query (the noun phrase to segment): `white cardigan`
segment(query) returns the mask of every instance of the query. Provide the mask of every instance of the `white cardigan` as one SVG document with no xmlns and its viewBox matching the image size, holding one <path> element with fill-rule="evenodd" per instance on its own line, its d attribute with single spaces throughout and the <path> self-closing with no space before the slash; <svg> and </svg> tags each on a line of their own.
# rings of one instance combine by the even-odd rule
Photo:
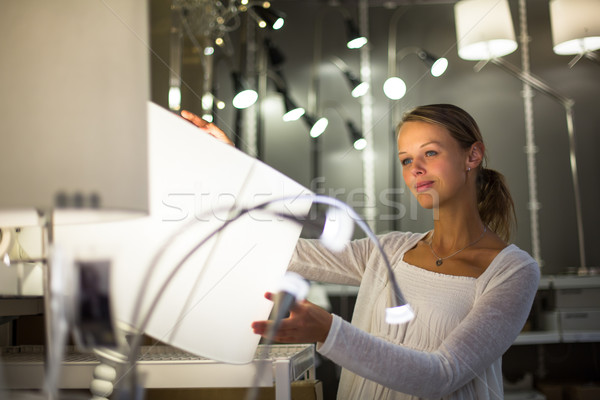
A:
<svg viewBox="0 0 600 400">
<path fill-rule="evenodd" d="M 417 314 L 414 320 L 404 325 L 390 325 L 385 322 L 385 308 L 389 307 L 391 295 L 387 271 L 382 256 L 369 238 L 352 241 L 341 253 L 332 253 L 314 240 L 299 240 L 289 268 L 311 280 L 341 284 L 360 285 L 356 304 L 351 324 L 335 316 L 326 342 L 318 344 L 318 352 L 343 367 L 337 399 L 479 399 L 503 399 L 501 356 L 512 344 L 522 328 L 529 313 L 538 285 L 540 273 L 537 264 L 527 253 L 512 245 L 502 250 L 479 278 L 447 275 L 423 269 L 403 262 L 404 253 L 415 246 L 426 234 L 392 232 L 378 237 L 389 259 L 404 297 Z"/>
</svg>

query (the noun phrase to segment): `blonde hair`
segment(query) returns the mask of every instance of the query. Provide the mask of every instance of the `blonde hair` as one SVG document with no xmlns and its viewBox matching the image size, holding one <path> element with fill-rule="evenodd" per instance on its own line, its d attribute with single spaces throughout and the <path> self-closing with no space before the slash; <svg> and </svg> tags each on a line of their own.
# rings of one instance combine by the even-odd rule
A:
<svg viewBox="0 0 600 400">
<path fill-rule="evenodd" d="M 477 170 L 477 201 L 479 214 L 484 224 L 499 235 L 504 241 L 509 241 L 513 227 L 516 223 L 516 217 L 512 197 L 502 174 L 486 167 L 488 157 L 484 154 L 484 158 Z M 484 141 L 476 121 L 467 112 L 456 106 L 449 104 L 433 104 L 418 107 L 404 114 L 398 128 L 405 122 L 412 121 L 417 121 L 440 125 L 448 130 L 451 136 L 465 149 L 469 149 L 473 143 Z"/>
</svg>

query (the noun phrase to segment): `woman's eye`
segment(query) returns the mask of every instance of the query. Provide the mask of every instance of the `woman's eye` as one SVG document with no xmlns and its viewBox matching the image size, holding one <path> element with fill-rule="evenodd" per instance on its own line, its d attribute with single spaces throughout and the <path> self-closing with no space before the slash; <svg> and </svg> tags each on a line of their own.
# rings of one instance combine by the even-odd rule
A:
<svg viewBox="0 0 600 400">
<path fill-rule="evenodd" d="M 411 159 L 407 158 L 400 161 L 400 162 L 402 166 L 405 166 L 411 163 L 412 161 Z"/>
<path fill-rule="evenodd" d="M 430 150 L 426 151 L 425 155 L 428 156 L 432 156 L 437 155 L 437 152 L 433 150 Z"/>
</svg>

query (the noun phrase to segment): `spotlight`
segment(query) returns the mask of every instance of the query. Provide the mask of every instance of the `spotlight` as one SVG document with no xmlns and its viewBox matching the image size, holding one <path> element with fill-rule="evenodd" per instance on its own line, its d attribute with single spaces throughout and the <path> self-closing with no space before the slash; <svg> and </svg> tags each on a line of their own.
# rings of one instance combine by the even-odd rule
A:
<svg viewBox="0 0 600 400">
<path fill-rule="evenodd" d="M 347 44 L 348 49 L 358 49 L 364 46 L 368 41 L 368 39 L 360 34 L 358 28 L 354 23 L 352 19 L 348 18 L 345 20 L 346 26 L 348 39 Z"/>
<path fill-rule="evenodd" d="M 351 120 L 347 120 L 345 123 L 349 133 L 353 146 L 357 150 L 363 150 L 367 145 L 367 141 L 359 130 L 354 124 Z"/>
<path fill-rule="evenodd" d="M 365 82 L 360 81 L 351 71 L 347 70 L 343 72 L 345 76 L 348 81 L 351 88 L 351 93 L 353 97 L 357 98 L 362 96 L 367 93 L 369 88 L 369 84 Z"/>
<path fill-rule="evenodd" d="M 324 117 L 317 120 L 313 117 L 305 113 L 302 117 L 305 122 L 309 128 L 309 133 L 311 137 L 315 139 L 319 137 L 326 129 L 328 124 L 328 119 Z"/>
<path fill-rule="evenodd" d="M 286 112 L 283 116 L 283 121 L 287 122 L 291 121 L 295 121 L 302 117 L 305 113 L 305 108 L 299 107 L 291 100 L 287 94 L 283 94 L 284 98 L 284 103 Z"/>
<path fill-rule="evenodd" d="M 235 95 L 232 102 L 234 107 L 238 109 L 244 109 L 249 107 L 253 105 L 258 99 L 258 95 L 256 91 L 252 89 L 245 88 L 241 80 L 239 73 L 232 73 L 232 77 L 234 84 Z"/>
<path fill-rule="evenodd" d="M 407 47 L 398 52 L 398 64 L 407 56 L 414 53 L 430 70 L 432 76 L 437 77 L 441 76 L 446 70 L 448 66 L 448 60 L 445 58 L 438 58 L 422 48 L 416 47 Z M 405 82 L 399 77 L 392 76 L 386 80 L 383 86 L 383 91 L 388 98 L 392 100 L 399 100 L 405 96 L 407 88 Z"/>
<path fill-rule="evenodd" d="M 274 30 L 278 30 L 282 28 L 285 22 L 285 14 L 279 11 L 275 10 L 271 8 L 267 8 L 260 6 L 254 6 L 249 9 L 250 13 L 257 21 L 259 27 L 263 28 L 267 28 Z"/>
<path fill-rule="evenodd" d="M 346 63 L 341 59 L 337 57 L 331 57 L 330 61 L 340 69 L 346 78 L 350 86 L 352 96 L 356 98 L 360 97 L 367 93 L 369 87 L 369 83 L 363 82 L 354 74 L 352 72 Z"/>
<path fill-rule="evenodd" d="M 434 56 L 430 53 L 422 49 L 419 49 L 416 54 L 430 69 L 432 76 L 437 77 L 441 76 L 446 70 L 448 65 L 448 60 L 445 58 L 438 58 Z"/>
</svg>

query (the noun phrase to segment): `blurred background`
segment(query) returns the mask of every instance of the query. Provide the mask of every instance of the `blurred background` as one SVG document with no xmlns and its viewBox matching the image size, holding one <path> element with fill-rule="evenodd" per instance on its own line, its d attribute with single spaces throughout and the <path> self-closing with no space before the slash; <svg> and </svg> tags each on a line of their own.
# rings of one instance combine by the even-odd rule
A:
<svg viewBox="0 0 600 400">
<path fill-rule="evenodd" d="M 576 272 L 581 265 L 580 236 L 569 149 L 575 149 L 580 197 L 580 216 L 587 268 L 600 265 L 600 247 L 593 228 L 600 223 L 600 194 L 598 157 L 600 120 L 597 97 L 600 92 L 600 66 L 597 58 L 583 57 L 570 66 L 575 56 L 554 53 L 549 1 L 545 0 L 508 1 L 518 48 L 501 59 L 523 72 L 525 67 L 554 93 L 573 101 L 575 147 L 570 147 L 565 107 L 552 96 L 533 89 L 530 98 L 524 91 L 524 82 L 492 62 L 462 59 L 458 55 L 455 0 L 383 0 L 359 1 L 275 0 L 269 3 L 250 2 L 246 12 L 229 12 L 227 2 L 152 0 L 151 4 L 151 100 L 168 108 L 170 88 L 180 87 L 180 99 L 170 105 L 212 118 L 245 152 L 253 155 L 307 187 L 347 202 L 366 218 L 378 234 L 393 230 L 423 231 L 432 228 L 432 216 L 418 207 L 403 184 L 396 156 L 394 130 L 403 112 L 416 106 L 431 103 L 453 103 L 469 111 L 481 127 L 489 156 L 489 166 L 505 175 L 515 201 L 518 225 L 512 241 L 538 258 L 545 274 Z M 242 110 L 232 106 L 237 84 L 234 75 L 259 94 L 257 102 Z M 390 100 L 382 89 L 391 70 L 406 84 L 406 92 L 401 99 Z M 447 58 L 447 70 L 439 77 L 432 76 L 423 54 Z M 360 49 L 348 49 L 348 19 L 369 42 Z M 366 95 L 356 98 L 351 95 L 348 74 L 371 84 Z M 298 120 L 284 122 L 285 97 L 307 112 Z M 328 128 L 316 140 L 309 135 L 311 123 L 323 116 L 329 120 Z M 354 149 L 351 126 L 368 141 L 365 150 Z M 285 16 L 285 22 L 280 29 L 259 26 L 261 21 L 274 19 Z M 205 102 L 208 94 L 223 102 L 224 108 Z M 524 32 L 528 49 L 523 47 Z"/>
</svg>

